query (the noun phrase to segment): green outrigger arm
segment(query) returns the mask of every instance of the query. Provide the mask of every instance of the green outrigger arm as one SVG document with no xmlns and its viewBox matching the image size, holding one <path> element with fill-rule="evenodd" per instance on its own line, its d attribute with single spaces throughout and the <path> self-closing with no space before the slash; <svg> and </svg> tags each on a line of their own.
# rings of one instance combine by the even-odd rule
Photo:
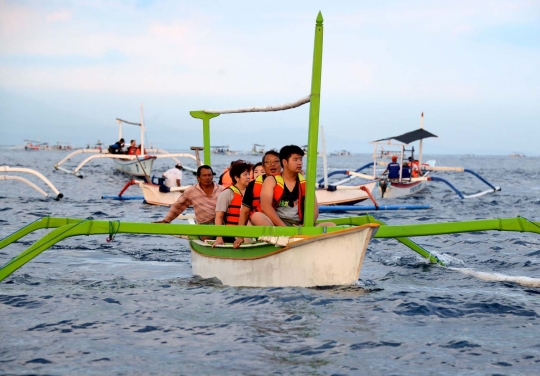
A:
<svg viewBox="0 0 540 376">
<path fill-rule="evenodd" d="M 370 223 L 376 223 L 381 224 L 374 238 L 395 238 L 432 262 L 444 265 L 438 258 L 408 238 L 408 236 L 425 236 L 456 233 L 496 230 L 505 231 L 530 232 L 540 234 L 540 222 L 532 222 L 523 217 L 468 221 L 425 224 L 401 225 L 387 225 L 371 216 L 349 217 L 327 220 L 336 223 L 337 227 L 298 227 L 244 226 L 240 227 L 226 226 L 200 226 L 173 224 L 161 224 L 108 221 L 101 221 L 90 219 L 60 218 L 44 217 L 26 226 L 0 241 L 0 249 L 30 233 L 39 229 L 50 228 L 55 228 L 20 254 L 5 264 L 0 269 L 0 282 L 28 262 L 53 245 L 66 238 L 81 235 L 89 235 L 108 234 L 110 238 L 119 233 L 163 235 L 218 236 L 240 236 L 257 238 L 261 236 L 283 236 L 316 235 L 340 230 L 348 226 L 358 226 Z"/>
</svg>

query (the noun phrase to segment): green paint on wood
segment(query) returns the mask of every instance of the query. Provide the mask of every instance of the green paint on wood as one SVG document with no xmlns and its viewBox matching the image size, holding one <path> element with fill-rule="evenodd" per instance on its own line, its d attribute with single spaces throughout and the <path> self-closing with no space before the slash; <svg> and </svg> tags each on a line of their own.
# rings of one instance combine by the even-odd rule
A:
<svg viewBox="0 0 540 376">
<path fill-rule="evenodd" d="M 193 118 L 197 118 L 203 120 L 203 135 L 204 157 L 204 164 L 211 166 L 211 159 L 210 136 L 210 119 L 219 116 L 219 114 L 210 114 L 203 111 L 191 111 L 190 114 Z"/>
<path fill-rule="evenodd" d="M 308 143 L 307 170 L 306 179 L 308 184 L 306 186 L 306 196 L 304 212 L 304 222 L 305 226 L 313 226 L 315 218 L 314 214 L 315 202 L 315 186 L 317 170 L 317 157 L 319 125 L 320 98 L 321 88 L 322 64 L 323 38 L 323 19 L 320 11 L 316 21 L 312 76 L 310 103 L 309 124 Z"/>
</svg>

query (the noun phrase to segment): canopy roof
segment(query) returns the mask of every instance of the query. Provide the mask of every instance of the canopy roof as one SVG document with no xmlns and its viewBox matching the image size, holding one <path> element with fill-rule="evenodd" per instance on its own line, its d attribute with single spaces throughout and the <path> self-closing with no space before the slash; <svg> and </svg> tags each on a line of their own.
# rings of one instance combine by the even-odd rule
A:
<svg viewBox="0 0 540 376">
<path fill-rule="evenodd" d="M 394 139 L 405 144 L 431 137 L 439 137 L 421 128 L 398 136 L 395 136 L 374 141 L 372 142 L 377 142 L 390 140 Z"/>
</svg>

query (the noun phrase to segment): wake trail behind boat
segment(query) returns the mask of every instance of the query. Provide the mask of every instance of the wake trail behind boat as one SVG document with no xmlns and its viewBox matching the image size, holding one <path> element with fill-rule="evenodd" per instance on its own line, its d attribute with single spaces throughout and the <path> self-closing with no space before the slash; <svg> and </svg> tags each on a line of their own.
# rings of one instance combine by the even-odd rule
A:
<svg viewBox="0 0 540 376">
<path fill-rule="evenodd" d="M 460 272 L 466 275 L 472 276 L 477 278 L 481 280 L 493 282 L 512 282 L 527 287 L 540 287 L 540 278 L 534 278 L 523 276 L 510 276 L 498 273 L 482 272 L 478 271 L 468 268 L 461 268 L 447 267 L 446 269 Z"/>
</svg>

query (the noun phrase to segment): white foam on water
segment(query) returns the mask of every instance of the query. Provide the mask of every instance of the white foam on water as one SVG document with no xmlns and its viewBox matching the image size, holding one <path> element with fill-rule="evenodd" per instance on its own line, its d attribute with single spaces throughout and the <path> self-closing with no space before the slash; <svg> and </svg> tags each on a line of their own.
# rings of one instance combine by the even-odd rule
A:
<svg viewBox="0 0 540 376">
<path fill-rule="evenodd" d="M 460 272 L 466 275 L 472 276 L 482 280 L 493 282 L 513 282 L 526 287 L 540 287 L 540 278 L 534 278 L 523 276 L 511 276 L 505 275 L 498 273 L 482 272 L 467 268 L 459 268 L 447 267 L 447 269 Z"/>
</svg>

